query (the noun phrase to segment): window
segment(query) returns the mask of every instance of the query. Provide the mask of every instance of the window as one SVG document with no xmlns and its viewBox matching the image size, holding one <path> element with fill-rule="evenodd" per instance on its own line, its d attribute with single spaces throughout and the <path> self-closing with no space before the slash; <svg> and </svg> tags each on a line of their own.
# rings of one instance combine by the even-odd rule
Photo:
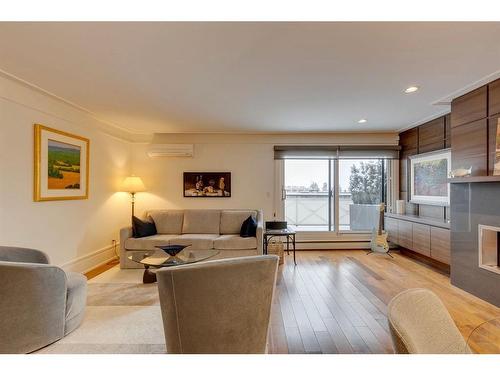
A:
<svg viewBox="0 0 500 375">
<path fill-rule="evenodd" d="M 339 161 L 339 229 L 342 231 L 346 230 L 359 231 L 370 231 L 378 226 L 380 211 L 380 203 L 384 201 L 384 180 L 383 176 L 384 170 L 384 161 L 381 159 L 370 159 L 356 160 L 343 159 Z"/>
<path fill-rule="evenodd" d="M 332 204 L 331 193 L 332 189 L 331 164 L 331 160 L 285 160 L 284 194 L 285 202 L 285 219 L 288 223 L 296 226 L 298 230 L 305 230 L 312 231 L 316 230 L 325 231 L 332 230 L 332 221 L 331 208 Z"/>
<path fill-rule="evenodd" d="M 386 172 L 390 164 L 388 160 L 376 158 L 364 159 L 284 159 L 284 181 L 283 192 L 285 220 L 300 231 L 370 231 L 378 227 L 380 202 L 385 202 L 387 184 Z"/>
</svg>

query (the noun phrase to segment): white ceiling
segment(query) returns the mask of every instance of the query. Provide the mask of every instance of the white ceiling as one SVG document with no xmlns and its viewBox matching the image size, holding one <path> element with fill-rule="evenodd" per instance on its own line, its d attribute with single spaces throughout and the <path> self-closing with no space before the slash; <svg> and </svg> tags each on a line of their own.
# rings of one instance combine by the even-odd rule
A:
<svg viewBox="0 0 500 375">
<path fill-rule="evenodd" d="M 93 112 L 97 117 L 137 133 L 170 132 L 283 132 L 306 131 L 373 131 L 398 130 L 449 111 L 449 106 L 431 104 L 500 71 L 500 23 L 0 23 L 0 69 L 31 83 Z M 403 89 L 412 84 L 420 85 L 421 90 L 411 95 L 403 95 Z M 357 124 L 359 118 L 368 118 L 367 124 Z"/>
</svg>

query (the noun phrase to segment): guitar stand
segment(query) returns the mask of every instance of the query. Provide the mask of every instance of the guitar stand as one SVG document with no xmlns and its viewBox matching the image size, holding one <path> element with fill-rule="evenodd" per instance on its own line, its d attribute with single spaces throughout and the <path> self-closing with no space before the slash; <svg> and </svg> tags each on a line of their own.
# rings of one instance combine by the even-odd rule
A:
<svg viewBox="0 0 500 375">
<path fill-rule="evenodd" d="M 377 253 L 379 252 L 375 252 L 371 250 L 367 252 L 366 255 L 369 255 L 373 253 Z M 389 255 L 390 257 L 394 259 L 394 257 L 390 254 L 390 250 L 388 250 L 385 254 Z M 383 254 L 385 253 L 381 253 L 379 254 Z"/>
</svg>

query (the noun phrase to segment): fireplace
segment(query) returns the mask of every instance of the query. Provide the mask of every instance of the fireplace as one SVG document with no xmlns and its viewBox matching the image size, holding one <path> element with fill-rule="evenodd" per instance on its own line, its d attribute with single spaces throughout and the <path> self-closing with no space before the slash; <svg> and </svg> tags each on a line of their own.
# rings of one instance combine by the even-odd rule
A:
<svg viewBox="0 0 500 375">
<path fill-rule="evenodd" d="M 478 240 L 479 244 L 478 248 L 479 254 L 479 267 L 495 273 L 500 274 L 500 261 L 499 257 L 500 249 L 500 227 L 496 227 L 479 224 L 479 231 Z"/>
<path fill-rule="evenodd" d="M 495 305 L 500 307 L 500 275 L 499 252 L 500 240 L 499 236 L 500 230 L 500 182 L 482 182 L 472 183 L 451 183 L 451 260 L 450 271 L 452 284 Z"/>
</svg>

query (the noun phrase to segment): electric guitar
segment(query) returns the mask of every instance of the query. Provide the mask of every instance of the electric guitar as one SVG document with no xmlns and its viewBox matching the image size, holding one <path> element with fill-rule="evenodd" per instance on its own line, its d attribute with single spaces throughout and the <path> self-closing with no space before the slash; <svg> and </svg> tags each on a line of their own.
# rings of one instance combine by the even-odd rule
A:
<svg viewBox="0 0 500 375">
<path fill-rule="evenodd" d="M 389 251 L 389 245 L 387 240 L 388 234 L 383 231 L 383 226 L 384 216 L 385 204 L 381 202 L 379 209 L 379 226 L 378 231 L 375 227 L 372 232 L 371 247 L 371 251 L 369 252 L 388 253 Z"/>
</svg>

